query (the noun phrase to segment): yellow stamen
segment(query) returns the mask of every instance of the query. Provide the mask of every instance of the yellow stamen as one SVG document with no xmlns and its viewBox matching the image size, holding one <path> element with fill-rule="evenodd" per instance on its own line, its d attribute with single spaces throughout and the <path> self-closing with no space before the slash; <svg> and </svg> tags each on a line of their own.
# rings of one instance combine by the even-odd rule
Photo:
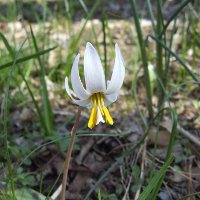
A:
<svg viewBox="0 0 200 200">
<path fill-rule="evenodd" d="M 100 102 L 101 104 L 100 100 L 101 98 L 101 94 L 99 93 L 95 94 L 97 95 L 98 102 L 98 106 L 102 115 L 104 115 L 104 112 L 103 112 Z"/>
<path fill-rule="evenodd" d="M 98 104 L 101 114 L 104 115 L 104 113 L 100 104 L 100 100 L 98 103 Z"/>
<path fill-rule="evenodd" d="M 105 114 L 105 122 L 107 123 L 108 120 L 107 119 Z"/>
<path fill-rule="evenodd" d="M 103 110 L 105 114 L 106 123 L 108 121 L 109 124 L 113 125 L 114 122 L 113 121 L 112 117 L 111 117 L 107 108 L 103 106 Z"/>
<path fill-rule="evenodd" d="M 103 108 L 104 106 L 103 95 L 104 94 L 100 93 L 100 100 L 102 104 Z"/>
<path fill-rule="evenodd" d="M 107 124 L 107 122 L 112 125 L 114 124 L 112 123 L 114 123 L 112 118 L 109 113 L 108 109 L 105 107 L 104 106 L 104 95 L 100 92 L 96 93 L 94 93 L 91 97 L 92 102 L 93 100 L 93 104 L 90 117 L 88 124 L 88 126 L 91 130 L 94 127 L 97 122 L 97 119 L 99 119 L 98 124 L 100 121 L 104 123 L 104 119 L 103 121 L 102 117 L 103 116 L 105 116 L 105 120 Z M 99 113 L 98 109 L 100 110 L 101 114 Z M 97 116 L 99 115 L 103 115 L 102 116 Z"/>
<path fill-rule="evenodd" d="M 92 100 L 94 105 L 97 106 L 97 99 L 95 94 L 92 95 Z"/>
<path fill-rule="evenodd" d="M 91 129 L 94 127 L 97 121 L 97 110 L 93 105 L 92 108 L 90 118 L 88 123 L 88 127 Z"/>
</svg>

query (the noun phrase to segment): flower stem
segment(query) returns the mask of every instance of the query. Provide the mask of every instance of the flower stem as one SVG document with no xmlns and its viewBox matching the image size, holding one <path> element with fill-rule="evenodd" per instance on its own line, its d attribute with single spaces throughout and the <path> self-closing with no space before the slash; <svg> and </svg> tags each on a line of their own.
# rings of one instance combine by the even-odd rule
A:
<svg viewBox="0 0 200 200">
<path fill-rule="evenodd" d="M 69 165 L 70 160 L 72 151 L 75 138 L 78 125 L 81 112 L 82 108 L 83 107 L 79 106 L 78 111 L 76 118 L 76 120 L 74 126 L 72 130 L 71 138 L 67 154 L 65 163 L 63 175 L 62 186 L 61 196 L 60 200 L 65 200 L 65 197 L 66 185 L 68 173 Z"/>
</svg>

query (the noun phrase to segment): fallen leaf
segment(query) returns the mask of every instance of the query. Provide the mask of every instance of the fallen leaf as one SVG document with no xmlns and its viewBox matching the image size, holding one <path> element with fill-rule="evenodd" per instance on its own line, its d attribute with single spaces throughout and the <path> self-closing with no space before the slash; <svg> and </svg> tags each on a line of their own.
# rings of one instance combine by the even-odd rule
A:
<svg viewBox="0 0 200 200">
<path fill-rule="evenodd" d="M 186 145 L 196 157 L 200 162 L 200 154 L 193 145 L 188 142 L 187 141 Z"/>
<path fill-rule="evenodd" d="M 28 108 L 24 108 L 21 113 L 19 117 L 19 121 L 20 125 L 22 125 L 26 123 L 30 123 L 33 122 L 34 118 L 35 120 L 35 116 L 32 111 Z"/>
<path fill-rule="evenodd" d="M 169 145 L 170 137 L 171 135 L 169 131 L 167 130 L 162 130 L 158 132 L 158 136 L 157 145 L 161 147 L 165 147 Z M 152 126 L 150 130 L 154 139 L 152 141 L 152 139 L 150 136 L 151 142 L 152 143 L 154 144 L 156 136 L 157 128 L 156 126 Z"/>
<path fill-rule="evenodd" d="M 79 154 L 76 158 L 75 161 L 76 159 L 77 164 L 79 164 L 79 166 L 82 162 L 82 161 L 90 149 L 94 144 L 94 138 L 92 137 L 88 138 L 87 137 L 87 142 L 85 143 L 83 143 L 85 144 L 81 146 L 81 150 Z"/>
<path fill-rule="evenodd" d="M 99 161 L 96 159 L 94 154 L 92 153 L 91 153 L 84 159 L 83 164 L 83 165 L 89 168 L 92 172 L 97 173 L 98 173 L 105 170 L 106 169 L 110 167 L 111 163 L 108 161 Z"/>
<path fill-rule="evenodd" d="M 87 173 L 79 172 L 78 172 L 75 177 L 71 184 L 70 183 L 69 190 L 71 192 L 80 193 L 81 190 L 85 188 L 86 179 L 88 178 L 88 174 Z"/>
<path fill-rule="evenodd" d="M 181 145 L 181 144 L 178 143 L 173 146 L 173 147 L 171 156 L 175 156 L 176 157 L 180 155 L 183 155 L 183 149 Z M 157 157 L 162 160 L 165 160 L 167 153 L 168 147 L 163 147 L 165 148 L 161 147 L 163 148 L 157 148 L 156 153 L 156 157 Z M 151 150 L 150 148 L 150 152 L 153 153 L 153 149 L 154 151 L 153 147 Z"/>
<path fill-rule="evenodd" d="M 164 127 L 165 128 L 170 132 L 171 132 L 172 128 L 172 124 L 171 120 L 166 120 L 168 121 L 162 121 L 160 122 L 160 126 Z"/>
</svg>

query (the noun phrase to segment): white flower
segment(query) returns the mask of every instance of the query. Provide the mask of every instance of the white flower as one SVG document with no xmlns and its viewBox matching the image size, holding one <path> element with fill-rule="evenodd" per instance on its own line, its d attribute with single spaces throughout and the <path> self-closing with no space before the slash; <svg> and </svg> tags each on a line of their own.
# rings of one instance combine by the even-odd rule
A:
<svg viewBox="0 0 200 200">
<path fill-rule="evenodd" d="M 71 94 L 68 83 L 68 77 L 65 78 L 65 84 L 66 90 L 68 94 L 77 105 L 82 106 L 86 106 L 90 105 L 92 107 L 91 112 L 90 118 L 88 123 L 88 127 L 92 129 L 94 126 L 100 122 L 104 122 L 102 115 L 105 115 L 105 121 L 112 125 L 113 124 L 113 120 L 110 115 L 106 107 L 117 100 L 117 93 L 122 86 L 125 74 L 125 66 L 124 61 L 117 43 L 115 46 L 115 50 L 116 54 L 114 67 L 112 76 L 110 81 L 107 82 L 107 90 L 106 88 L 105 77 L 103 68 L 98 54 L 96 50 L 89 41 L 86 46 L 85 54 L 84 59 L 84 67 L 85 81 L 87 90 L 85 90 L 80 79 L 78 67 L 78 63 L 80 54 L 77 55 L 73 64 L 71 72 L 71 81 L 72 87 L 75 93 L 80 100 L 74 99 Z"/>
</svg>

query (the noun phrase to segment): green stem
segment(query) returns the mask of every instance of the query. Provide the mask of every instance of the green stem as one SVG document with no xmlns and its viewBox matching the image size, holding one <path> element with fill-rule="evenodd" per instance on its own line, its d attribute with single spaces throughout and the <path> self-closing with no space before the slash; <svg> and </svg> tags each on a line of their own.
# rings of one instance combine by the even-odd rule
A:
<svg viewBox="0 0 200 200">
<path fill-rule="evenodd" d="M 102 20 L 103 33 L 103 37 L 104 49 L 104 61 L 105 75 L 105 79 L 108 80 L 106 79 L 107 75 L 107 58 L 106 43 L 106 32 L 105 28 L 106 28 L 105 24 L 106 18 L 106 13 L 104 12 Z"/>
<path fill-rule="evenodd" d="M 179 13 L 188 3 L 192 1 L 193 0 L 187 0 L 183 2 L 182 2 L 177 10 L 175 11 L 167 22 L 162 31 L 160 35 L 159 34 L 159 39 L 162 37 L 163 33 L 164 33 L 171 22 L 171 21 L 175 19 L 175 18 Z"/>
<path fill-rule="evenodd" d="M 168 53 L 165 59 L 166 59 L 165 74 L 163 82 L 164 86 L 165 87 L 166 87 L 168 78 L 169 69 L 170 57 L 171 55 L 168 51 Z M 173 37 L 175 30 L 176 26 L 176 22 L 177 18 L 175 18 L 173 27 L 170 39 L 170 43 L 169 47 L 171 50 L 173 41 Z M 166 48 L 165 51 L 166 53 Z"/>
<path fill-rule="evenodd" d="M 193 52 L 192 59 L 192 69 L 194 72 L 195 65 L 196 51 L 196 36 L 198 36 L 198 34 L 196 32 L 196 27 L 195 22 L 194 15 L 195 14 L 191 13 L 191 17 L 192 27 L 193 32 L 192 41 Z M 197 2 L 196 0 L 195 4 Z"/>
<path fill-rule="evenodd" d="M 152 104 L 151 91 L 149 75 L 148 68 L 148 62 L 146 53 L 145 48 L 145 46 L 143 44 L 143 40 L 142 33 L 141 29 L 138 15 L 136 5 L 135 0 L 130 0 L 131 5 L 134 18 L 136 28 L 138 36 L 139 44 L 140 44 L 140 48 L 142 59 L 143 66 L 144 70 L 145 81 L 145 85 L 147 96 L 147 107 L 149 112 L 149 116 L 150 120 L 153 119 L 153 113 Z"/>
<path fill-rule="evenodd" d="M 155 36 L 156 34 L 157 30 L 156 32 L 156 27 L 154 22 L 154 18 L 153 14 L 150 0 L 147 0 L 147 3 L 150 16 L 151 19 L 154 32 Z"/>
<path fill-rule="evenodd" d="M 106 14 L 106 20 L 105 18 L 106 22 L 106 26 L 108 33 L 109 40 L 111 51 L 111 56 L 114 60 L 115 56 L 115 52 L 113 44 L 113 42 L 112 38 L 111 33 L 108 22 L 108 17 Z"/>
<path fill-rule="evenodd" d="M 157 74 L 163 83 L 163 56 L 162 47 L 157 41 L 156 45 L 157 63 L 156 67 L 157 71 Z M 162 12 L 160 4 L 161 6 L 162 4 L 162 0 L 157 0 L 157 35 L 159 35 L 161 33 L 162 29 Z M 158 80 L 157 83 L 157 88 L 158 104 L 158 110 L 160 110 L 160 107 L 163 101 L 164 97 L 164 93 L 160 84 Z"/>
</svg>

